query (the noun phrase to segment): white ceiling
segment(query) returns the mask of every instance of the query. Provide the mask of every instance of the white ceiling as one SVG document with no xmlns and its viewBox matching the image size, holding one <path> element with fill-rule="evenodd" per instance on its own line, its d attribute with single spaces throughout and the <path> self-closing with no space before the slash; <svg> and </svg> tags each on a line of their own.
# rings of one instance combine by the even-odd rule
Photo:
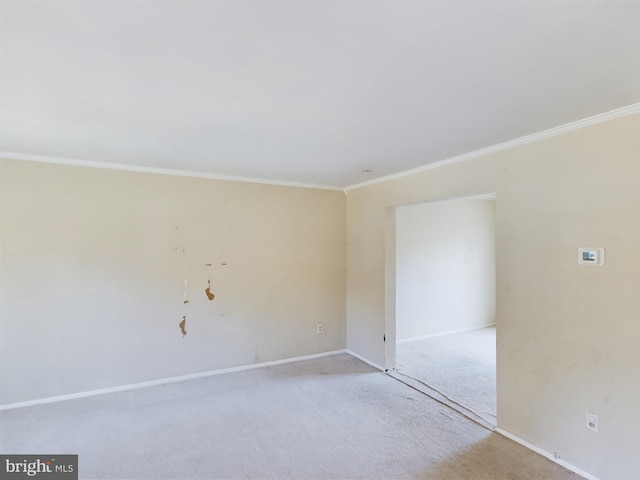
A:
<svg viewBox="0 0 640 480">
<path fill-rule="evenodd" d="M 640 1 L 496 0 L 473 1 L 333 0 L 147 0 L 1 0 L 0 147 L 3 151 L 324 185 L 345 186 L 431 163 L 640 101 Z"/>
</svg>

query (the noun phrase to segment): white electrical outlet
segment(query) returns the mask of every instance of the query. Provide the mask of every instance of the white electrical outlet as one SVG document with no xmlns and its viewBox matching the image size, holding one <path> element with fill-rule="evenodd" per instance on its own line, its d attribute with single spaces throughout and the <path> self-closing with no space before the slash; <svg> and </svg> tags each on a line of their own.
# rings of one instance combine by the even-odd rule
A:
<svg viewBox="0 0 640 480">
<path fill-rule="evenodd" d="M 598 432 L 599 424 L 599 416 L 596 414 L 587 411 L 586 416 L 586 428 L 595 432 Z"/>
<path fill-rule="evenodd" d="M 323 333 L 323 324 L 317 324 L 317 333 L 319 334 Z"/>
</svg>

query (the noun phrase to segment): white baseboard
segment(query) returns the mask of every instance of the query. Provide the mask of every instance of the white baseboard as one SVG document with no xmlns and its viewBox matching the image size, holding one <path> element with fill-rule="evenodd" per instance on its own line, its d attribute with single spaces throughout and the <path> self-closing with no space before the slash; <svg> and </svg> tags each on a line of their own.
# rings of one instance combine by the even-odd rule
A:
<svg viewBox="0 0 640 480">
<path fill-rule="evenodd" d="M 489 324 L 473 327 L 463 329 L 432 334 L 419 337 L 408 338 L 408 339 L 397 340 L 397 343 L 399 343 L 417 340 L 446 335 L 462 333 L 473 331 L 490 327 L 494 327 L 497 325 L 494 323 Z"/>
<path fill-rule="evenodd" d="M 218 375 L 237 372 L 278 365 L 320 358 L 348 352 L 345 350 L 337 350 L 317 354 L 313 354 L 273 361 L 241 366 L 184 375 L 131 384 L 63 395 L 1 405 L 0 406 L 0 411 L 27 407 L 44 404 L 88 397 L 105 394 L 156 386 L 213 376 Z"/>
<path fill-rule="evenodd" d="M 558 458 L 553 454 L 546 451 L 500 428 L 496 428 L 494 431 L 499 434 L 514 441 L 562 466 L 567 469 L 583 477 L 588 480 L 599 480 L 597 477 L 581 469 L 570 463 Z"/>
<path fill-rule="evenodd" d="M 385 368 L 379 365 L 374 363 L 358 354 L 348 349 L 344 352 L 350 355 L 379 370 L 384 372 Z"/>
</svg>

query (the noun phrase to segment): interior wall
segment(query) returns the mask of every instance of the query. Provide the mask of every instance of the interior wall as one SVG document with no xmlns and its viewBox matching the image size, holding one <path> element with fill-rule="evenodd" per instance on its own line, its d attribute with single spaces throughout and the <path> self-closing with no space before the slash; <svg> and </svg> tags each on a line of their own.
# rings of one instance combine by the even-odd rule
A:
<svg viewBox="0 0 640 480">
<path fill-rule="evenodd" d="M 495 201 L 491 198 L 479 197 L 401 206 L 396 209 L 396 337 L 399 341 L 436 334 L 465 330 L 495 324 Z"/>
<path fill-rule="evenodd" d="M 4 160 L 1 164 L 1 247 L 0 400 L 4 404 L 336 350 L 345 348 L 345 197 L 343 192 L 255 184 Z M 316 324 L 324 323 L 324 333 L 316 334 Z M 184 315 L 186 336 L 179 325 Z M 206 295 L 209 282 L 213 300 Z"/>
<path fill-rule="evenodd" d="M 483 193 L 496 192 L 496 291 L 498 424 L 502 429 L 604 480 L 634 479 L 640 467 L 635 445 L 640 423 L 637 406 L 640 402 L 640 350 L 636 346 L 640 333 L 640 257 L 636 254 L 640 239 L 640 189 L 637 182 L 640 177 L 640 114 L 634 114 L 466 161 L 390 181 L 350 190 L 347 199 L 347 348 L 377 364 L 385 365 L 385 308 L 395 289 L 385 268 L 388 210 L 398 205 Z M 607 264 L 603 267 L 580 266 L 577 262 L 578 247 L 605 247 Z M 600 433 L 587 430 L 585 418 L 587 410 L 600 415 Z"/>
</svg>

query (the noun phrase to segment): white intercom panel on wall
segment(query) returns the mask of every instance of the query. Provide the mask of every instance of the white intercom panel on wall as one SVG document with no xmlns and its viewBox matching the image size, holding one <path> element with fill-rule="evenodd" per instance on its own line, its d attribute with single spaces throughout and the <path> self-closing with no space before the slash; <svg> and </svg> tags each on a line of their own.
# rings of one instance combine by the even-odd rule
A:
<svg viewBox="0 0 640 480">
<path fill-rule="evenodd" d="M 578 257 L 578 263 L 582 265 L 599 266 L 604 265 L 605 257 L 604 248 L 579 248 Z"/>
</svg>

